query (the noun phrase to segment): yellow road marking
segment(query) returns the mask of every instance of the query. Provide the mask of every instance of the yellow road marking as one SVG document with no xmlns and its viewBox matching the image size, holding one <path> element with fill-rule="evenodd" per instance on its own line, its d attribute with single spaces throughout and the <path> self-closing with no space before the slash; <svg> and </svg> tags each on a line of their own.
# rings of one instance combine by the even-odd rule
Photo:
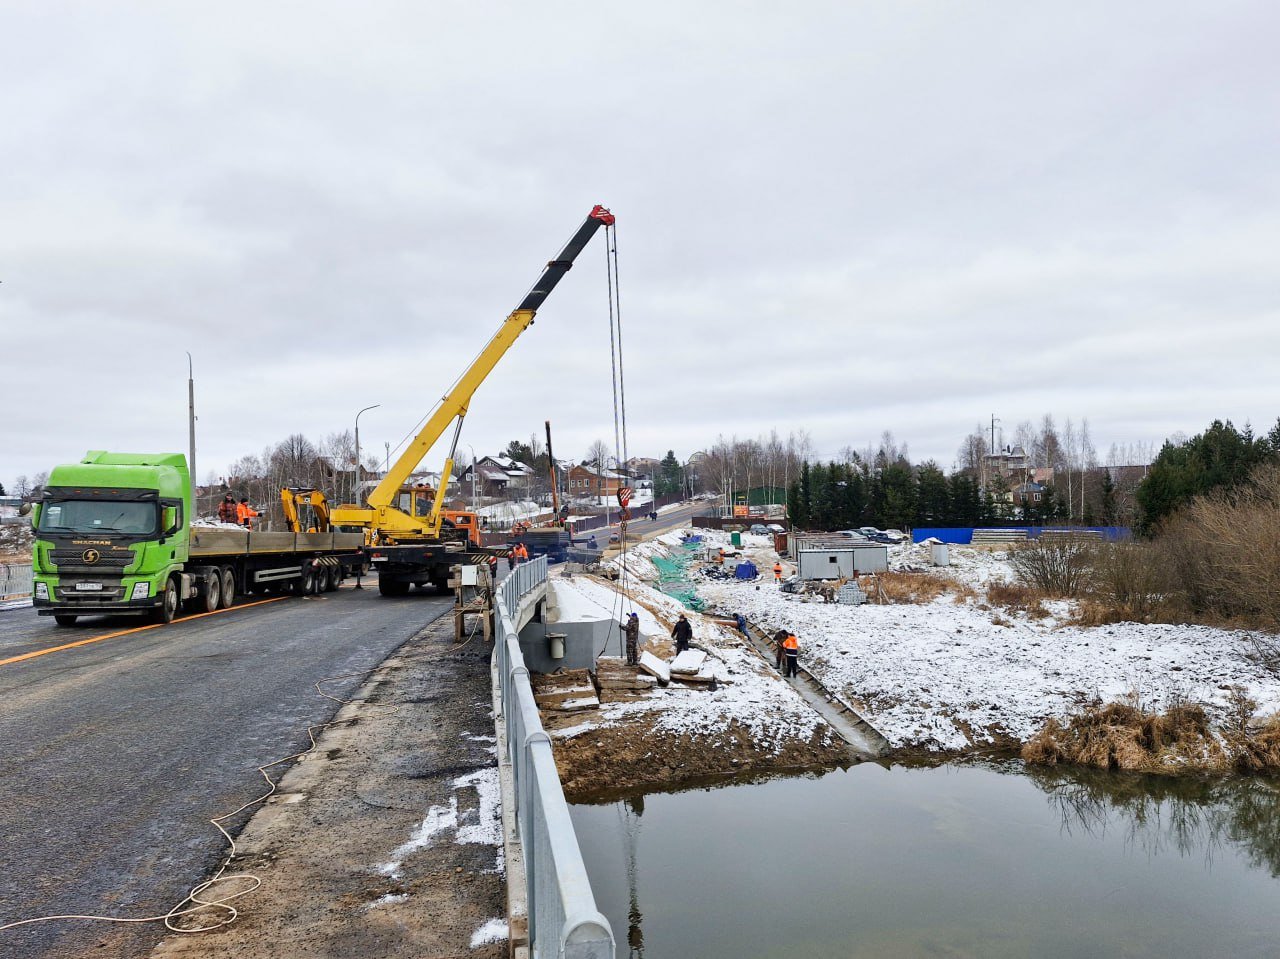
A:
<svg viewBox="0 0 1280 959">
<path fill-rule="evenodd" d="M 275 597 L 220 610 L 196 614 L 184 617 L 180 620 L 175 620 L 174 624 L 156 623 L 101 635 L 70 643 L 34 651 L 5 659 L 0 659 L 0 666 L 16 663 L 52 653 L 144 631 L 167 625 L 172 625 L 214 615 L 250 608 L 254 606 L 281 601 L 291 597 Z"/>
</svg>

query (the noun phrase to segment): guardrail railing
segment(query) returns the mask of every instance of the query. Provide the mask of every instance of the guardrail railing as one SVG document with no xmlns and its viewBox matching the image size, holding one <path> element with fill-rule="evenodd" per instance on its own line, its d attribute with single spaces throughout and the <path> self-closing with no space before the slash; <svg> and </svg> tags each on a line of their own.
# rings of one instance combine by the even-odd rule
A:
<svg viewBox="0 0 1280 959">
<path fill-rule="evenodd" d="M 614 959 L 615 943 L 609 922 L 597 909 L 552 753 L 550 737 L 543 728 L 520 648 L 516 624 L 521 598 L 547 580 L 547 558 L 541 557 L 512 569 L 499 588 L 495 653 L 498 658 L 501 710 L 506 721 L 508 757 L 513 771 L 517 823 L 519 828 L 528 893 L 529 938 L 533 959 Z"/>
<path fill-rule="evenodd" d="M 33 573 L 31 564 L 0 564 L 0 602 L 6 602 L 30 597 L 33 589 Z"/>
</svg>

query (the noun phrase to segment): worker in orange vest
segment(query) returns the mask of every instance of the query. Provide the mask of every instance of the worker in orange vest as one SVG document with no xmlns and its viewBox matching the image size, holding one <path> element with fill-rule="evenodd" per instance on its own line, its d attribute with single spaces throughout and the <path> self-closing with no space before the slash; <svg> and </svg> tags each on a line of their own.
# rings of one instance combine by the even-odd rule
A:
<svg viewBox="0 0 1280 959">
<path fill-rule="evenodd" d="M 783 569 L 780 561 L 776 561 L 773 567 L 774 578 L 775 584 L 780 584 L 782 579 Z"/>
<path fill-rule="evenodd" d="M 799 646 L 798 639 L 794 633 L 789 633 L 783 644 L 783 648 L 786 660 L 784 676 L 789 677 L 794 677 L 798 675 L 798 654 Z"/>
<path fill-rule="evenodd" d="M 249 503 L 247 498 L 242 498 L 236 508 L 237 514 L 237 523 L 247 528 L 251 528 L 253 519 L 260 514 Z"/>
<path fill-rule="evenodd" d="M 519 563 L 529 562 L 529 553 L 527 548 L 522 542 L 516 546 Z"/>
</svg>

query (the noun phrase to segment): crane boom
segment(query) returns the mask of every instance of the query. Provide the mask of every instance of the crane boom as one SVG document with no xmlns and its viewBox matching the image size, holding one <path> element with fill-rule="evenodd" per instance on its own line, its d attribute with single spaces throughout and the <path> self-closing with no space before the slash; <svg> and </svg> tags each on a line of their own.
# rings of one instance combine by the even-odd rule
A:
<svg viewBox="0 0 1280 959">
<path fill-rule="evenodd" d="M 448 391 L 422 427 L 367 499 L 367 506 L 340 506 L 331 511 L 334 525 L 355 525 L 370 528 L 377 540 L 408 538 L 437 537 L 440 531 L 444 498 L 462 424 L 473 395 L 519 336 L 533 323 L 537 310 L 571 267 L 578 255 L 601 226 L 613 226 L 615 217 L 604 206 L 596 205 L 556 258 L 547 263 L 533 286 L 491 339 Z M 432 447 L 456 419 L 456 425 L 452 442 L 430 512 L 426 517 L 409 515 L 395 507 L 401 489 Z"/>
</svg>

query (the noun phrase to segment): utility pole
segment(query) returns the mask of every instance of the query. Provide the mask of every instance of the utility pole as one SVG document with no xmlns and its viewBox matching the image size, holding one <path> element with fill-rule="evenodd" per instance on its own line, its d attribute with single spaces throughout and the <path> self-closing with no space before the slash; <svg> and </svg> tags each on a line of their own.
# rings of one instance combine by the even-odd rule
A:
<svg viewBox="0 0 1280 959">
<path fill-rule="evenodd" d="M 189 378 L 188 382 L 189 402 L 189 473 L 193 519 L 199 516 L 198 499 L 197 491 L 198 487 L 196 460 L 195 418 L 194 397 L 193 362 L 191 353 L 187 351 L 189 363 Z"/>
</svg>

